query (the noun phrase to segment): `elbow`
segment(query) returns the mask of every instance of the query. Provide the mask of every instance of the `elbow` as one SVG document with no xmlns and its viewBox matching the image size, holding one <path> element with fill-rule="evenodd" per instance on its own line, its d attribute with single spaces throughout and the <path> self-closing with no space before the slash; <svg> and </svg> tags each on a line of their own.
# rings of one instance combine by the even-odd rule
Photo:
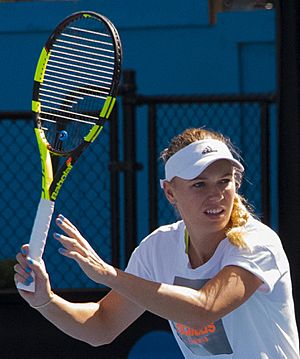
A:
<svg viewBox="0 0 300 359">
<path fill-rule="evenodd" d="M 187 322 L 185 322 L 185 326 L 192 328 L 197 331 L 203 332 L 203 334 L 212 332 L 216 330 L 215 326 L 215 322 L 220 319 L 220 317 L 210 312 L 205 313 L 201 312 L 199 315 L 195 315 Z"/>
<path fill-rule="evenodd" d="M 89 345 L 93 347 L 100 347 L 104 345 L 110 344 L 112 342 L 107 341 L 91 340 L 86 340 L 85 342 Z"/>
<path fill-rule="evenodd" d="M 104 345 L 109 344 L 109 343 L 102 342 L 96 341 L 86 341 L 86 343 L 92 347 L 100 347 Z"/>
<path fill-rule="evenodd" d="M 88 344 L 93 347 L 99 347 L 105 345 L 111 344 L 114 341 L 115 337 L 101 336 L 102 337 L 96 336 L 95 337 L 91 337 L 84 341 Z"/>
</svg>

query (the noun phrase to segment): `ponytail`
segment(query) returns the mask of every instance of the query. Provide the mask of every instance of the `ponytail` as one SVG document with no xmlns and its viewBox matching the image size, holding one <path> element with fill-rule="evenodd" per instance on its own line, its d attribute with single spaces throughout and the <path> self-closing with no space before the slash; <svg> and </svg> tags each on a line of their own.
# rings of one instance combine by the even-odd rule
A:
<svg viewBox="0 0 300 359">
<path fill-rule="evenodd" d="M 226 233 L 226 235 L 232 245 L 242 248 L 247 248 L 247 244 L 245 242 L 243 238 L 245 233 L 244 227 L 250 217 L 250 213 L 246 206 L 242 197 L 238 194 L 236 194 L 234 200 L 232 212 L 229 224 L 229 228 Z"/>
</svg>

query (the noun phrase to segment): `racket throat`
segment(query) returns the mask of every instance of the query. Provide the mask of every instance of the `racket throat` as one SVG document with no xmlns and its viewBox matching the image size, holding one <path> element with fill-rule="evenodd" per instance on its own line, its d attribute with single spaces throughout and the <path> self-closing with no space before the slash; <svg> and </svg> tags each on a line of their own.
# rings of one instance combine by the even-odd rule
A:
<svg viewBox="0 0 300 359">
<path fill-rule="evenodd" d="M 72 162 L 72 158 L 70 157 L 66 162 L 64 165 L 56 175 L 55 177 L 59 179 L 58 180 L 53 182 L 50 187 L 49 191 L 50 195 L 50 200 L 55 201 L 62 186 L 68 175 L 72 169 L 73 167 Z"/>
<path fill-rule="evenodd" d="M 84 141 L 67 159 L 55 175 L 52 183 L 50 186 L 49 190 L 49 194 L 50 200 L 55 201 L 62 186 L 71 170 L 83 151 L 87 148 L 90 143 L 86 141 Z"/>
</svg>

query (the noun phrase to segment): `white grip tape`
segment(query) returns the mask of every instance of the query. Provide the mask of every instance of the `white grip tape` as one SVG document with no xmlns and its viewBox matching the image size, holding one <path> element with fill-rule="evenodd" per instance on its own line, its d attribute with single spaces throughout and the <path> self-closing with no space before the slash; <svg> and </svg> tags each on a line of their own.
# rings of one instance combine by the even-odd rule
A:
<svg viewBox="0 0 300 359">
<path fill-rule="evenodd" d="M 29 256 L 33 259 L 38 261 L 42 258 L 51 221 L 54 210 L 54 202 L 46 199 L 41 198 L 38 207 L 30 239 L 29 244 Z M 29 285 L 27 286 L 21 283 L 17 283 L 17 288 L 28 291 L 33 292 L 35 291 L 35 280 Z M 33 277 L 34 279 L 34 273 L 32 273 Z"/>
</svg>

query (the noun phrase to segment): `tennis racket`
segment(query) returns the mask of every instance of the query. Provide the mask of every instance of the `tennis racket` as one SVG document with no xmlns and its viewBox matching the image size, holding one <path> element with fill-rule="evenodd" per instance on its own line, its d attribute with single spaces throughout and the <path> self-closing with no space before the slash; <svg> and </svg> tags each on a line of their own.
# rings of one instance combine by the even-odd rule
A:
<svg viewBox="0 0 300 359">
<path fill-rule="evenodd" d="M 54 205 L 60 190 L 75 163 L 86 148 L 96 139 L 110 115 L 115 104 L 121 70 L 122 52 L 121 42 L 117 31 L 113 24 L 105 17 L 94 12 L 87 11 L 74 13 L 62 21 L 49 37 L 42 51 L 37 64 L 34 80 L 32 107 L 35 123 L 35 133 L 40 153 L 42 169 L 42 192 L 33 226 L 29 244 L 29 257 L 39 261 L 42 257 L 51 220 L 54 210 Z M 18 283 L 18 289 L 35 292 L 35 281 L 28 286 Z"/>
</svg>

